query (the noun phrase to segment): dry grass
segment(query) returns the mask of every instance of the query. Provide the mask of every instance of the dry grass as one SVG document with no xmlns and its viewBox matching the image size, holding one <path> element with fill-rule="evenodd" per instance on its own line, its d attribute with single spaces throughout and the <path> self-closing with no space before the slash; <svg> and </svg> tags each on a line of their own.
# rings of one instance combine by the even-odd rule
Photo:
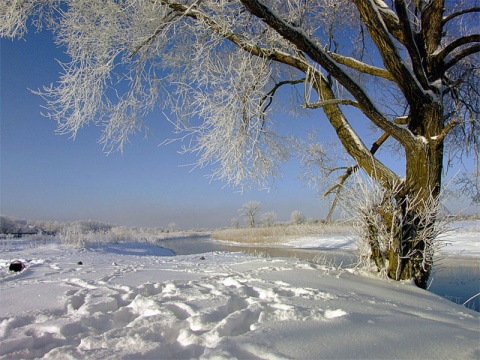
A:
<svg viewBox="0 0 480 360">
<path fill-rule="evenodd" d="M 245 244 L 256 244 L 269 245 L 280 244 L 297 238 L 311 236 L 343 235 L 352 233 L 353 224 L 342 222 L 335 222 L 326 224 L 319 223 L 317 224 L 285 225 L 278 225 L 270 227 L 252 228 L 232 228 L 214 231 L 212 234 L 213 239 Z"/>
</svg>

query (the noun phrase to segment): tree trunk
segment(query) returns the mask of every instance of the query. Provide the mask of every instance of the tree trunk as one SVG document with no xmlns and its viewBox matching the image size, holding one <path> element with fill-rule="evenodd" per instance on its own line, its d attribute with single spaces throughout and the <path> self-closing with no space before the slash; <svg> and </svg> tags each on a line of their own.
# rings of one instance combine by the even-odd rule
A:
<svg viewBox="0 0 480 360">
<path fill-rule="evenodd" d="M 436 235 L 435 226 L 442 173 L 443 143 L 434 136 L 441 132 L 441 109 L 439 105 L 425 106 L 416 118 L 421 117 L 417 123 L 412 121 L 411 130 L 417 136 L 416 145 L 406 149 L 406 179 L 397 189 L 387 189 L 381 204 L 378 204 L 375 210 L 378 225 L 384 231 L 371 231 L 371 224 L 365 224 L 368 228 L 367 234 L 371 250 L 371 257 L 380 270 L 383 264 L 389 278 L 397 280 L 414 280 L 417 286 L 426 288 L 432 265 L 434 239 Z M 425 125 L 419 128 L 418 123 Z"/>
</svg>

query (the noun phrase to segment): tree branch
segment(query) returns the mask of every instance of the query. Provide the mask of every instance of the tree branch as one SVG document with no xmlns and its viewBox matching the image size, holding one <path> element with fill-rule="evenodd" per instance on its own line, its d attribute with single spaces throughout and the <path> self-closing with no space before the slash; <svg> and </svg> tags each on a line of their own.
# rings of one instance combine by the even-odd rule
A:
<svg viewBox="0 0 480 360">
<path fill-rule="evenodd" d="M 439 136 L 437 136 L 435 140 L 438 144 L 441 143 L 451 130 L 456 126 L 460 124 L 461 123 L 457 120 L 450 120 L 444 128 L 442 132 Z"/>
<path fill-rule="evenodd" d="M 398 17 L 388 6 L 384 1 L 380 0 L 375 0 L 376 5 L 379 12 L 388 30 L 400 43 L 405 44 L 404 33 L 403 35 Z"/>
<path fill-rule="evenodd" d="M 389 32 L 374 0 L 353 0 L 367 28 L 381 55 L 386 68 L 390 71 L 395 79 L 395 81 L 410 104 L 425 103 L 429 103 L 429 96 L 423 88 L 421 84 L 408 68 L 402 59 L 393 41 L 390 36 Z"/>
<path fill-rule="evenodd" d="M 361 87 L 321 48 L 308 37 L 302 29 L 293 26 L 281 18 L 271 9 L 258 0 L 241 0 L 242 2 L 249 11 L 274 29 L 282 36 L 306 54 L 326 70 L 343 86 L 352 94 L 359 104 L 362 111 L 372 122 L 383 130 L 388 132 L 400 142 L 406 146 L 413 140 L 412 134 L 407 130 L 396 125 L 384 117 L 374 104 L 370 98 Z M 413 76 L 409 73 L 409 77 Z"/>
<path fill-rule="evenodd" d="M 452 54 L 447 55 L 445 59 L 444 60 L 444 71 L 445 71 L 456 65 L 457 63 L 466 57 L 474 54 L 480 52 L 480 43 L 479 43 L 469 46 L 465 47 L 457 51 Z"/>
<path fill-rule="evenodd" d="M 466 9 L 453 13 L 442 19 L 442 27 L 448 22 L 455 18 L 456 17 L 469 13 L 476 12 L 480 12 L 480 7 L 472 7 L 474 8 L 470 8 Z"/>
<path fill-rule="evenodd" d="M 327 216 L 325 219 L 326 222 L 330 221 L 332 215 L 340 197 L 340 193 L 342 189 L 344 184 L 350 176 L 354 173 L 359 169 L 359 165 L 348 167 L 343 175 L 339 177 L 339 181 L 324 194 L 324 198 L 334 192 L 335 192 L 335 197 L 331 207 Z M 388 139 L 389 135 L 385 133 L 371 146 L 370 152 L 373 156 L 381 145 Z M 339 169 L 332 169 L 332 172 L 337 170 Z M 401 122 L 404 118 L 399 118 Z"/>
<path fill-rule="evenodd" d="M 344 87 L 348 89 L 357 100 L 360 105 L 360 109 L 378 126 L 385 131 L 387 131 L 401 143 L 412 140 L 410 132 L 395 125 L 383 116 L 360 86 L 343 71 L 328 54 L 311 41 L 302 30 L 294 27 L 281 19 L 268 8 L 259 1 L 253 0 L 242 0 L 246 8 L 252 13 L 264 21 L 269 17 L 268 24 L 288 40 L 294 44 L 320 64 L 331 73 L 336 75 L 335 77 Z M 222 28 L 210 17 L 192 6 L 188 6 L 167 0 L 159 0 L 174 10 L 181 12 L 185 15 L 203 21 L 214 31 L 251 54 L 256 56 L 260 56 L 292 66 L 304 72 L 308 71 L 309 65 L 304 60 L 274 49 L 270 50 L 263 49 L 256 44 L 251 44 L 243 40 L 237 35 L 232 32 Z"/>
<path fill-rule="evenodd" d="M 388 139 L 389 135 L 389 134 L 385 132 L 371 147 L 370 152 L 374 155 L 380 146 Z M 395 119 L 395 123 L 404 125 L 408 124 L 408 117 L 406 116 L 402 117 L 399 117 Z"/>
<path fill-rule="evenodd" d="M 263 97 L 260 103 L 263 104 L 266 102 L 268 103 L 263 107 L 263 114 L 262 119 L 264 122 L 264 116 L 266 111 L 270 106 L 273 100 L 273 98 L 277 90 L 281 87 L 285 85 L 295 85 L 301 83 L 305 81 L 305 77 L 300 79 L 294 80 L 287 80 L 276 83 L 274 87 Z"/>
<path fill-rule="evenodd" d="M 259 6 L 266 9 L 277 26 L 272 26 L 277 32 L 324 67 L 328 71 L 335 74 L 336 79 L 359 98 L 358 102 L 361 109 L 378 126 L 393 136 L 400 142 L 406 142 L 414 140 L 408 130 L 397 126 L 383 116 L 360 86 L 343 71 L 335 61 L 331 59 L 325 51 L 312 42 L 302 30 L 294 27 L 275 15 L 265 6 L 257 1 L 253 1 L 254 9 Z M 201 21 L 207 25 L 210 29 L 252 55 L 262 57 L 294 67 L 305 73 L 313 70 L 313 75 L 316 79 L 315 86 L 316 90 L 321 96 L 322 100 L 335 100 L 335 96 L 324 76 L 317 70 L 312 68 L 305 60 L 275 49 L 263 49 L 259 45 L 250 43 L 243 40 L 236 34 L 222 27 L 208 15 L 192 6 L 188 7 L 182 4 L 168 0 L 159 0 L 170 8 L 196 20 Z M 324 106 L 324 111 L 342 143 L 349 154 L 372 176 L 385 185 L 398 181 L 398 176 L 370 153 L 348 122 L 335 102 Z M 252 1 L 248 0 L 242 0 L 247 9 L 254 15 L 265 21 L 265 17 L 250 8 Z M 278 20 L 279 24 L 274 21 Z"/>
<path fill-rule="evenodd" d="M 346 180 L 355 172 L 356 172 L 360 166 L 356 165 L 348 168 L 347 169 L 344 175 L 340 176 L 339 179 L 335 185 L 324 194 L 324 198 L 325 197 L 329 195 L 333 192 L 335 192 L 335 198 L 325 219 L 325 222 L 329 222 L 332 216 L 340 197 L 340 193 Z"/>
<path fill-rule="evenodd" d="M 480 42 L 480 34 L 473 34 L 467 36 L 461 37 L 453 41 L 445 46 L 436 56 L 436 60 L 439 63 L 444 60 L 447 56 L 460 47 L 467 44 L 472 43 L 476 43 Z"/>
<path fill-rule="evenodd" d="M 266 23 L 274 30 L 320 65 L 351 93 L 357 101 L 361 110 L 372 122 L 406 146 L 414 146 L 415 141 L 410 131 L 395 124 L 383 116 L 364 91 L 325 51 L 309 38 L 303 30 L 292 25 L 282 19 L 270 8 L 257 0 L 241 0 L 247 9 L 254 15 Z M 398 176 L 381 162 L 372 155 L 353 129 L 336 103 L 323 106 L 325 114 L 336 131 L 337 135 L 348 154 L 353 157 L 368 174 L 386 186 L 398 181 Z M 322 101 L 336 100 L 336 98 L 327 80 L 319 71 L 314 70 L 315 81 L 314 86 Z"/>
<path fill-rule="evenodd" d="M 304 72 L 308 71 L 309 65 L 302 59 L 277 49 L 264 49 L 257 44 L 249 43 L 233 32 L 220 26 L 212 17 L 193 6 L 187 6 L 181 3 L 169 0 L 152 0 L 157 3 L 157 1 L 186 16 L 199 21 L 203 21 L 212 31 L 236 45 L 252 55 L 262 57 L 288 65 Z"/>
<path fill-rule="evenodd" d="M 354 58 L 341 55 L 333 52 L 327 51 L 328 55 L 329 55 L 336 61 L 341 64 L 365 74 L 381 77 L 388 80 L 393 81 L 395 80 L 388 70 L 364 63 Z"/>
<path fill-rule="evenodd" d="M 129 58 L 133 58 L 141 49 L 152 41 L 177 15 L 176 13 L 172 12 L 171 12 L 167 15 L 171 15 L 167 18 L 166 16 L 162 23 L 162 26 L 158 27 L 152 35 L 151 35 L 140 44 L 137 46 L 135 48 L 129 56 Z"/>
<path fill-rule="evenodd" d="M 437 50 L 441 43 L 443 27 L 442 29 L 442 20 L 444 8 L 444 4 L 445 0 L 435 0 L 431 1 L 421 9 L 419 8 L 421 11 L 421 32 L 426 52 L 429 56 Z"/>
<path fill-rule="evenodd" d="M 397 11 L 401 28 L 405 38 L 404 44 L 409 54 L 412 61 L 412 68 L 414 72 L 416 77 L 424 89 L 428 89 L 428 82 L 427 77 L 424 71 L 420 53 L 414 38 L 413 32 L 411 27 L 406 5 L 404 0 L 394 0 L 395 6 Z"/>
<path fill-rule="evenodd" d="M 358 102 L 352 100 L 346 99 L 332 99 L 330 100 L 325 100 L 313 103 L 307 103 L 303 106 L 306 108 L 313 109 L 315 109 L 323 107 L 330 105 L 349 105 L 354 106 L 358 108 L 360 108 Z"/>
</svg>

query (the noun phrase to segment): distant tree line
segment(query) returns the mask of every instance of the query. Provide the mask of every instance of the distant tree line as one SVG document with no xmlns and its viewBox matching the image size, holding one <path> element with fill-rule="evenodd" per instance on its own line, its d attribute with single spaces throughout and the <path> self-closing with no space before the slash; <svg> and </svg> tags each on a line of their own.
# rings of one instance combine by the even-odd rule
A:
<svg viewBox="0 0 480 360">
<path fill-rule="evenodd" d="M 246 227 L 254 228 L 261 226 L 266 227 L 270 227 L 281 224 L 277 220 L 277 215 L 275 211 L 266 212 L 260 215 L 260 222 L 258 219 L 261 206 L 260 202 L 256 201 L 250 201 L 243 204 L 238 210 L 240 217 L 243 218 Z M 307 222 L 308 221 L 303 212 L 298 210 L 294 210 L 290 215 L 289 224 L 294 224 L 299 225 Z M 236 228 L 240 228 L 240 222 L 238 218 L 234 217 L 231 221 L 232 227 Z"/>
<path fill-rule="evenodd" d="M 29 220 L 19 219 L 9 216 L 2 215 L 0 218 L 0 234 L 13 234 L 17 236 L 37 234 L 55 235 L 62 232 L 67 227 L 71 227 L 73 226 L 77 228 L 82 232 L 98 232 L 110 230 L 114 225 L 96 221 L 90 220 L 75 221 L 71 222 L 49 221 Z"/>
<path fill-rule="evenodd" d="M 14 218 L 13 216 L 0 215 L 0 235 L 8 235 L 16 237 L 21 237 L 29 235 L 39 234 L 64 237 L 81 236 L 89 234 L 99 237 L 104 237 L 107 235 L 115 241 L 129 240 L 126 238 L 139 237 L 135 234 L 142 234 L 148 238 L 152 238 L 161 234 L 178 232 L 177 224 L 171 222 L 167 228 L 157 228 L 149 229 L 134 227 L 130 227 L 119 226 L 103 222 L 91 220 L 81 220 L 65 222 L 57 221 L 27 220 Z"/>
</svg>

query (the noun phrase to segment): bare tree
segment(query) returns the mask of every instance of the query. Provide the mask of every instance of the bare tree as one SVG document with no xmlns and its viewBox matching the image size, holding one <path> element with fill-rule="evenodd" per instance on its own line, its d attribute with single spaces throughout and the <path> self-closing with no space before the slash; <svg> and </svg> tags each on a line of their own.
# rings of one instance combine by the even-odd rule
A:
<svg viewBox="0 0 480 360">
<path fill-rule="evenodd" d="M 231 219 L 231 226 L 234 228 L 238 229 L 240 226 L 240 225 L 239 221 L 237 217 L 235 217 Z"/>
<path fill-rule="evenodd" d="M 297 210 L 296 210 L 292 212 L 290 218 L 290 222 L 297 225 L 303 224 L 306 220 L 304 215 L 301 211 Z"/>
<path fill-rule="evenodd" d="M 168 232 L 176 232 L 177 230 L 177 225 L 173 222 L 169 224 L 168 225 Z"/>
<path fill-rule="evenodd" d="M 275 225 L 275 222 L 277 218 L 277 214 L 273 211 L 269 212 L 267 212 L 263 214 L 262 215 L 262 222 L 263 226 L 267 227 L 271 227 Z"/>
<path fill-rule="evenodd" d="M 393 236 L 382 251 L 371 248 L 373 262 L 387 264 L 387 275 L 394 279 L 414 279 L 418 286 L 425 287 L 431 270 L 430 245 L 416 236 L 435 226 L 435 216 L 424 216 L 427 204 L 440 195 L 444 165 L 470 156 L 479 157 L 479 8 L 474 1 L 416 0 L 321 0 L 317 1 L 299 0 L 147 0 L 97 1 L 26 0 L 0 2 L 0 36 L 21 38 L 28 29 L 30 18 L 38 28 L 46 27 L 53 30 L 57 44 L 64 47 L 71 60 L 63 65 L 63 73 L 58 84 L 38 91 L 46 99 L 47 115 L 59 122 L 59 131 L 75 135 L 80 128 L 92 121 L 104 127 L 101 139 L 108 150 L 122 148 L 129 136 L 143 128 L 142 117 L 159 105 L 167 107 L 187 150 L 198 153 L 198 166 L 213 163 L 220 165 L 211 176 L 234 185 L 241 185 L 252 179 L 263 185 L 279 173 L 279 164 L 290 156 L 291 146 L 275 131 L 275 116 L 286 101 L 282 88 L 292 88 L 291 108 L 306 112 L 321 108 L 326 116 L 317 118 L 319 128 L 330 123 L 352 164 L 325 161 L 321 146 L 319 167 L 331 175 L 343 171 L 329 193 L 338 196 L 353 173 L 361 168 L 388 193 L 389 206 L 377 206 L 373 209 Z M 396 173 L 376 155 L 387 140 L 405 163 L 405 176 Z M 375 142 L 354 129 L 375 128 L 378 138 Z M 375 244 L 382 234 L 371 233 L 371 243 Z M 478 185 L 465 187 L 478 192 Z"/>
<path fill-rule="evenodd" d="M 256 225 L 256 216 L 260 208 L 260 202 L 256 201 L 250 201 L 244 204 L 243 204 L 239 210 L 240 215 L 244 217 L 246 223 L 248 227 L 254 228 Z"/>
</svg>

